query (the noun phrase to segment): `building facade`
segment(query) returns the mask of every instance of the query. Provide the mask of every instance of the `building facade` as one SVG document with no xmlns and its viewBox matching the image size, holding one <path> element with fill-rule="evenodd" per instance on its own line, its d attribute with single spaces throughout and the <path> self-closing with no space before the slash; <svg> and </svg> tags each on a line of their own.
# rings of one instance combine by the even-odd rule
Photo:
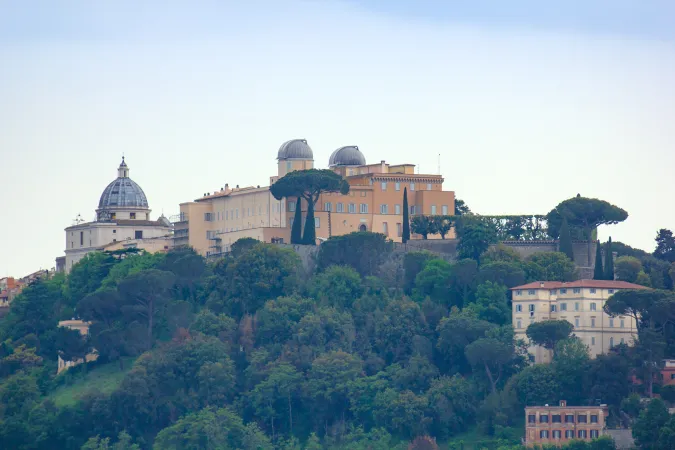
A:
<svg viewBox="0 0 675 450">
<path fill-rule="evenodd" d="M 145 194 L 139 185 L 129 178 L 129 168 L 123 158 L 122 162 L 118 168 L 118 177 L 109 184 L 102 193 L 96 213 L 96 220 L 91 222 L 82 222 L 78 220 L 75 224 L 65 229 L 66 237 L 65 262 L 57 257 L 56 266 L 68 273 L 75 264 L 87 254 L 93 251 L 100 251 L 110 244 L 135 240 L 138 248 L 142 248 L 144 239 L 171 236 L 173 228 L 170 222 L 163 215 L 156 221 L 151 220 L 150 215 L 151 211 Z"/>
<path fill-rule="evenodd" d="M 60 321 L 58 326 L 67 328 L 78 331 L 83 337 L 88 335 L 89 329 L 89 323 L 81 320 L 77 320 L 73 319 L 73 320 Z M 83 359 L 79 359 L 71 361 L 67 361 L 58 356 L 57 374 L 72 367 L 84 363 Z M 94 361 L 98 359 L 98 354 L 95 350 L 85 356 L 86 361 L 89 362 Z"/>
<path fill-rule="evenodd" d="M 587 441 L 598 438 L 605 434 L 605 425 L 608 414 L 607 404 L 595 407 L 587 406 L 568 407 L 565 401 L 560 401 L 559 406 L 532 406 L 525 409 L 526 422 L 525 439 L 527 446 L 550 444 L 557 445 L 562 445 L 571 440 L 582 440 Z"/>
<path fill-rule="evenodd" d="M 356 231 L 372 231 L 382 233 L 394 241 L 401 241 L 403 217 L 403 191 L 407 189 L 410 214 L 454 215 L 454 192 L 442 190 L 443 176 L 437 175 L 415 174 L 415 166 L 411 164 L 389 165 L 384 160 L 376 164 L 367 164 L 365 157 L 356 145 L 338 148 L 330 155 L 328 163 L 329 168 L 344 177 L 350 185 L 350 191 L 346 196 L 339 193 L 326 193 L 321 195 L 314 208 L 316 235 L 319 241 Z M 171 218 L 175 228 L 174 245 L 190 245 L 202 255 L 209 256 L 229 251 L 230 246 L 240 238 L 249 237 L 265 242 L 289 242 L 291 229 L 295 215 L 296 198 L 277 200 L 272 196 L 268 186 L 231 187 L 227 184 L 216 192 L 204 194 L 201 198 L 180 205 L 180 214 Z M 306 140 L 296 139 L 283 143 L 277 153 L 277 174 L 269 178 L 271 185 L 289 172 L 314 168 L 314 155 Z M 301 204 L 304 227 L 307 204 L 304 199 Z"/>
<path fill-rule="evenodd" d="M 12 277 L 6 277 L 0 279 L 0 308 L 9 307 L 11 302 L 20 292 L 24 284 L 20 281 Z"/>
<path fill-rule="evenodd" d="M 589 349 L 591 357 L 606 353 L 613 347 L 620 344 L 632 345 L 634 338 L 638 335 L 635 320 L 630 316 L 611 317 L 603 311 L 604 304 L 612 294 L 622 289 L 647 289 L 643 286 L 621 281 L 585 280 L 570 282 L 535 282 L 512 288 L 512 321 L 516 337 L 527 341 L 526 330 L 531 323 L 547 320 L 568 320 L 573 326 L 573 332 Z M 531 345 L 528 350 L 534 355 L 535 362 L 540 363 L 551 362 L 551 352 L 543 347 Z"/>
</svg>

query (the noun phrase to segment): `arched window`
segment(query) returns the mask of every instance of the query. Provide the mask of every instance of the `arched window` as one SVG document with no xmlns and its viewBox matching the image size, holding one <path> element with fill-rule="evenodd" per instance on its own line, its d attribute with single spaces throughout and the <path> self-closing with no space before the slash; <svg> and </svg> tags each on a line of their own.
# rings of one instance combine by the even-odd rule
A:
<svg viewBox="0 0 675 450">
<path fill-rule="evenodd" d="M 359 228 L 359 231 L 363 232 L 367 231 L 367 228 L 365 224 L 361 224 Z"/>
</svg>

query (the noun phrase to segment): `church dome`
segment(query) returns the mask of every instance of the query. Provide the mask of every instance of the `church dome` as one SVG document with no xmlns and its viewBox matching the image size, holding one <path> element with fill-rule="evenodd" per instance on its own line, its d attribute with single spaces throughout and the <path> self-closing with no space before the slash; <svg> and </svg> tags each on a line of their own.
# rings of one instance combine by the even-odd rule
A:
<svg viewBox="0 0 675 450">
<path fill-rule="evenodd" d="M 141 187 L 135 182 L 129 178 L 129 170 L 123 158 L 122 162 L 118 169 L 118 178 L 111 182 L 104 190 L 100 198 L 98 210 L 112 210 L 120 208 L 149 209 L 147 198 Z"/>
<path fill-rule="evenodd" d="M 346 146 L 336 149 L 331 155 L 329 159 L 329 167 L 344 166 L 357 166 L 366 165 L 366 159 L 357 146 Z"/>
<path fill-rule="evenodd" d="M 305 139 L 294 139 L 283 143 L 279 149 L 277 158 L 278 160 L 295 159 L 300 159 L 313 160 L 313 154 L 312 150 Z"/>
</svg>

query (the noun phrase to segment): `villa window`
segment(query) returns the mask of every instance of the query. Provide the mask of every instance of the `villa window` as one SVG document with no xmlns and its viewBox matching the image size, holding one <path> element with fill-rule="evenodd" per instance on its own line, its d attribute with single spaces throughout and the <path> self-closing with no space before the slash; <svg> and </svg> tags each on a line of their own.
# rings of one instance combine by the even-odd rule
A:
<svg viewBox="0 0 675 450">
<path fill-rule="evenodd" d="M 387 235 L 388 237 L 388 226 L 387 222 L 383 222 L 383 234 Z"/>
<path fill-rule="evenodd" d="M 574 415 L 570 414 L 566 414 L 568 415 L 565 415 L 565 423 L 574 423 Z"/>
<path fill-rule="evenodd" d="M 560 311 L 567 311 L 567 307 L 566 303 L 561 303 L 560 306 Z"/>
<path fill-rule="evenodd" d="M 590 435 L 591 439 L 594 439 L 599 437 L 599 431 L 597 430 L 590 430 Z"/>
<path fill-rule="evenodd" d="M 534 312 L 535 310 L 535 306 L 534 304 L 530 304 L 529 306 L 528 304 L 528 308 L 529 312 Z"/>
<path fill-rule="evenodd" d="M 609 343 L 609 347 L 612 348 L 614 347 L 614 338 L 612 337 L 610 337 Z"/>
<path fill-rule="evenodd" d="M 344 211 L 344 204 L 342 203 L 336 203 L 336 212 L 341 213 L 345 212 Z"/>
<path fill-rule="evenodd" d="M 567 293 L 567 289 L 563 288 L 562 287 L 559 291 L 560 294 L 563 295 L 561 294 L 565 294 Z"/>
<path fill-rule="evenodd" d="M 579 430 L 578 433 L 578 437 L 581 438 L 586 438 L 587 436 L 587 431 L 585 430 Z"/>
<path fill-rule="evenodd" d="M 517 304 L 516 306 L 515 304 L 515 308 L 516 312 L 522 312 L 522 306 L 521 304 Z"/>
<path fill-rule="evenodd" d="M 577 302 L 575 302 L 575 311 L 579 311 L 580 309 L 580 304 Z"/>
<path fill-rule="evenodd" d="M 448 215 L 448 206 L 446 205 L 442 205 L 442 215 Z"/>
<path fill-rule="evenodd" d="M 625 324 L 625 323 L 624 319 L 620 319 L 620 328 L 624 328 Z"/>
<path fill-rule="evenodd" d="M 427 190 L 432 190 L 432 185 L 433 184 L 429 183 L 427 185 Z"/>
<path fill-rule="evenodd" d="M 356 213 L 356 205 L 354 203 L 350 203 L 348 206 L 348 209 L 349 213 Z"/>
<path fill-rule="evenodd" d="M 360 212 L 366 214 L 364 213 L 368 213 L 368 206 L 369 205 L 361 203 L 363 204 L 360 204 Z"/>
<path fill-rule="evenodd" d="M 573 292 L 574 294 L 578 294 L 581 293 L 581 289 L 579 288 L 573 288 Z"/>
<path fill-rule="evenodd" d="M 517 320 L 517 324 L 516 328 L 519 329 L 523 328 L 522 327 L 522 322 L 519 318 L 519 320 Z"/>
<path fill-rule="evenodd" d="M 529 416 L 528 414 L 528 423 L 536 423 L 536 416 L 534 414 L 530 414 Z"/>
<path fill-rule="evenodd" d="M 590 422 L 593 423 L 598 423 L 598 415 L 591 415 L 590 418 L 591 418 Z"/>
<path fill-rule="evenodd" d="M 612 294 L 616 291 L 613 289 L 609 289 L 608 292 L 608 294 Z"/>
<path fill-rule="evenodd" d="M 396 215 L 400 215 L 401 213 L 401 205 L 396 204 L 395 207 L 395 213 Z"/>
<path fill-rule="evenodd" d="M 517 296 L 521 296 L 522 294 L 522 290 L 516 290 L 516 294 Z"/>
<path fill-rule="evenodd" d="M 534 289 L 530 289 L 529 291 L 528 289 L 528 295 L 535 295 L 535 291 Z"/>
<path fill-rule="evenodd" d="M 595 294 L 596 293 L 596 289 L 595 288 L 591 288 L 590 291 L 591 294 Z"/>
<path fill-rule="evenodd" d="M 116 234 L 116 229 L 113 229 L 113 234 Z"/>
<path fill-rule="evenodd" d="M 595 345 L 596 341 L 595 343 L 595 337 L 591 337 L 591 345 Z"/>
<path fill-rule="evenodd" d="M 80 235 L 80 246 L 83 246 L 84 240 L 84 234 L 81 230 Z"/>
<path fill-rule="evenodd" d="M 413 191 L 415 190 L 415 184 L 416 183 L 412 182 L 410 184 L 410 190 Z"/>
<path fill-rule="evenodd" d="M 431 208 L 431 213 L 432 215 L 436 215 L 436 205 L 432 205 Z"/>
<path fill-rule="evenodd" d="M 411 215 L 415 215 L 416 213 L 416 206 L 414 205 L 410 205 L 410 213 Z"/>
<path fill-rule="evenodd" d="M 580 325 L 580 320 L 579 318 L 575 318 L 575 327 L 577 327 L 577 329 Z"/>
<path fill-rule="evenodd" d="M 402 225 L 401 223 L 397 223 L 396 225 L 397 229 L 397 235 L 398 237 L 402 237 Z"/>
<path fill-rule="evenodd" d="M 547 423 L 549 422 L 549 418 L 547 414 L 541 414 L 540 417 L 540 423 Z"/>
<path fill-rule="evenodd" d="M 381 185 L 382 191 L 386 191 L 387 187 L 387 182 L 382 182 Z"/>
<path fill-rule="evenodd" d="M 140 231 L 135 231 L 135 239 L 142 239 L 143 237 L 143 232 L 142 230 Z"/>
<path fill-rule="evenodd" d="M 551 305 L 550 309 L 552 313 L 553 312 L 556 312 L 557 308 L 556 309 L 556 305 Z"/>
<path fill-rule="evenodd" d="M 554 289 L 552 290 L 550 290 L 550 294 L 552 295 L 556 295 L 557 291 Z"/>
<path fill-rule="evenodd" d="M 551 422 L 554 423 L 561 423 L 561 416 L 560 414 L 556 414 L 551 416 Z"/>
<path fill-rule="evenodd" d="M 590 304 L 590 310 L 592 311 L 596 311 L 596 302 L 595 304 L 594 302 Z"/>
<path fill-rule="evenodd" d="M 566 430 L 565 433 L 565 438 L 569 439 L 573 439 L 574 437 L 574 430 Z"/>
<path fill-rule="evenodd" d="M 395 189 L 396 191 L 400 191 L 400 182 L 396 182 L 395 185 Z"/>
<path fill-rule="evenodd" d="M 380 213 L 383 214 L 388 214 L 388 205 L 384 204 L 382 206 L 381 204 L 381 209 Z"/>
<path fill-rule="evenodd" d="M 319 217 L 315 217 L 315 228 L 320 228 L 320 219 Z"/>
<path fill-rule="evenodd" d="M 556 439 L 560 439 L 561 437 L 561 430 L 553 430 L 552 433 L 553 438 Z"/>
<path fill-rule="evenodd" d="M 549 435 L 548 432 L 548 430 L 541 430 L 540 433 L 540 438 L 543 439 L 547 439 Z"/>
<path fill-rule="evenodd" d="M 609 327 L 612 328 L 614 327 L 614 320 L 613 318 L 609 318 Z"/>
<path fill-rule="evenodd" d="M 594 317 L 592 318 L 591 319 L 591 328 L 594 328 L 595 327 L 595 323 L 596 319 Z"/>
<path fill-rule="evenodd" d="M 288 210 L 291 212 L 295 212 L 296 208 L 296 202 L 289 202 L 288 205 Z"/>
<path fill-rule="evenodd" d="M 332 204 L 330 202 L 326 202 L 324 205 L 324 210 L 328 212 L 331 212 L 332 210 Z"/>
</svg>

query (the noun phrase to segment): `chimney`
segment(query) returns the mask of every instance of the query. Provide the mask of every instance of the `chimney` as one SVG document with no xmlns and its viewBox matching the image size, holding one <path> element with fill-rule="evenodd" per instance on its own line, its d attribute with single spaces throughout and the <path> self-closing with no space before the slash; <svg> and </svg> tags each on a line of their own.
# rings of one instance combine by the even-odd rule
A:
<svg viewBox="0 0 675 450">
<path fill-rule="evenodd" d="M 566 401 L 567 400 L 560 400 L 560 407 L 565 407 L 567 406 Z"/>
<path fill-rule="evenodd" d="M 540 282 L 540 287 L 543 288 L 544 288 L 545 285 L 544 282 Z"/>
</svg>

